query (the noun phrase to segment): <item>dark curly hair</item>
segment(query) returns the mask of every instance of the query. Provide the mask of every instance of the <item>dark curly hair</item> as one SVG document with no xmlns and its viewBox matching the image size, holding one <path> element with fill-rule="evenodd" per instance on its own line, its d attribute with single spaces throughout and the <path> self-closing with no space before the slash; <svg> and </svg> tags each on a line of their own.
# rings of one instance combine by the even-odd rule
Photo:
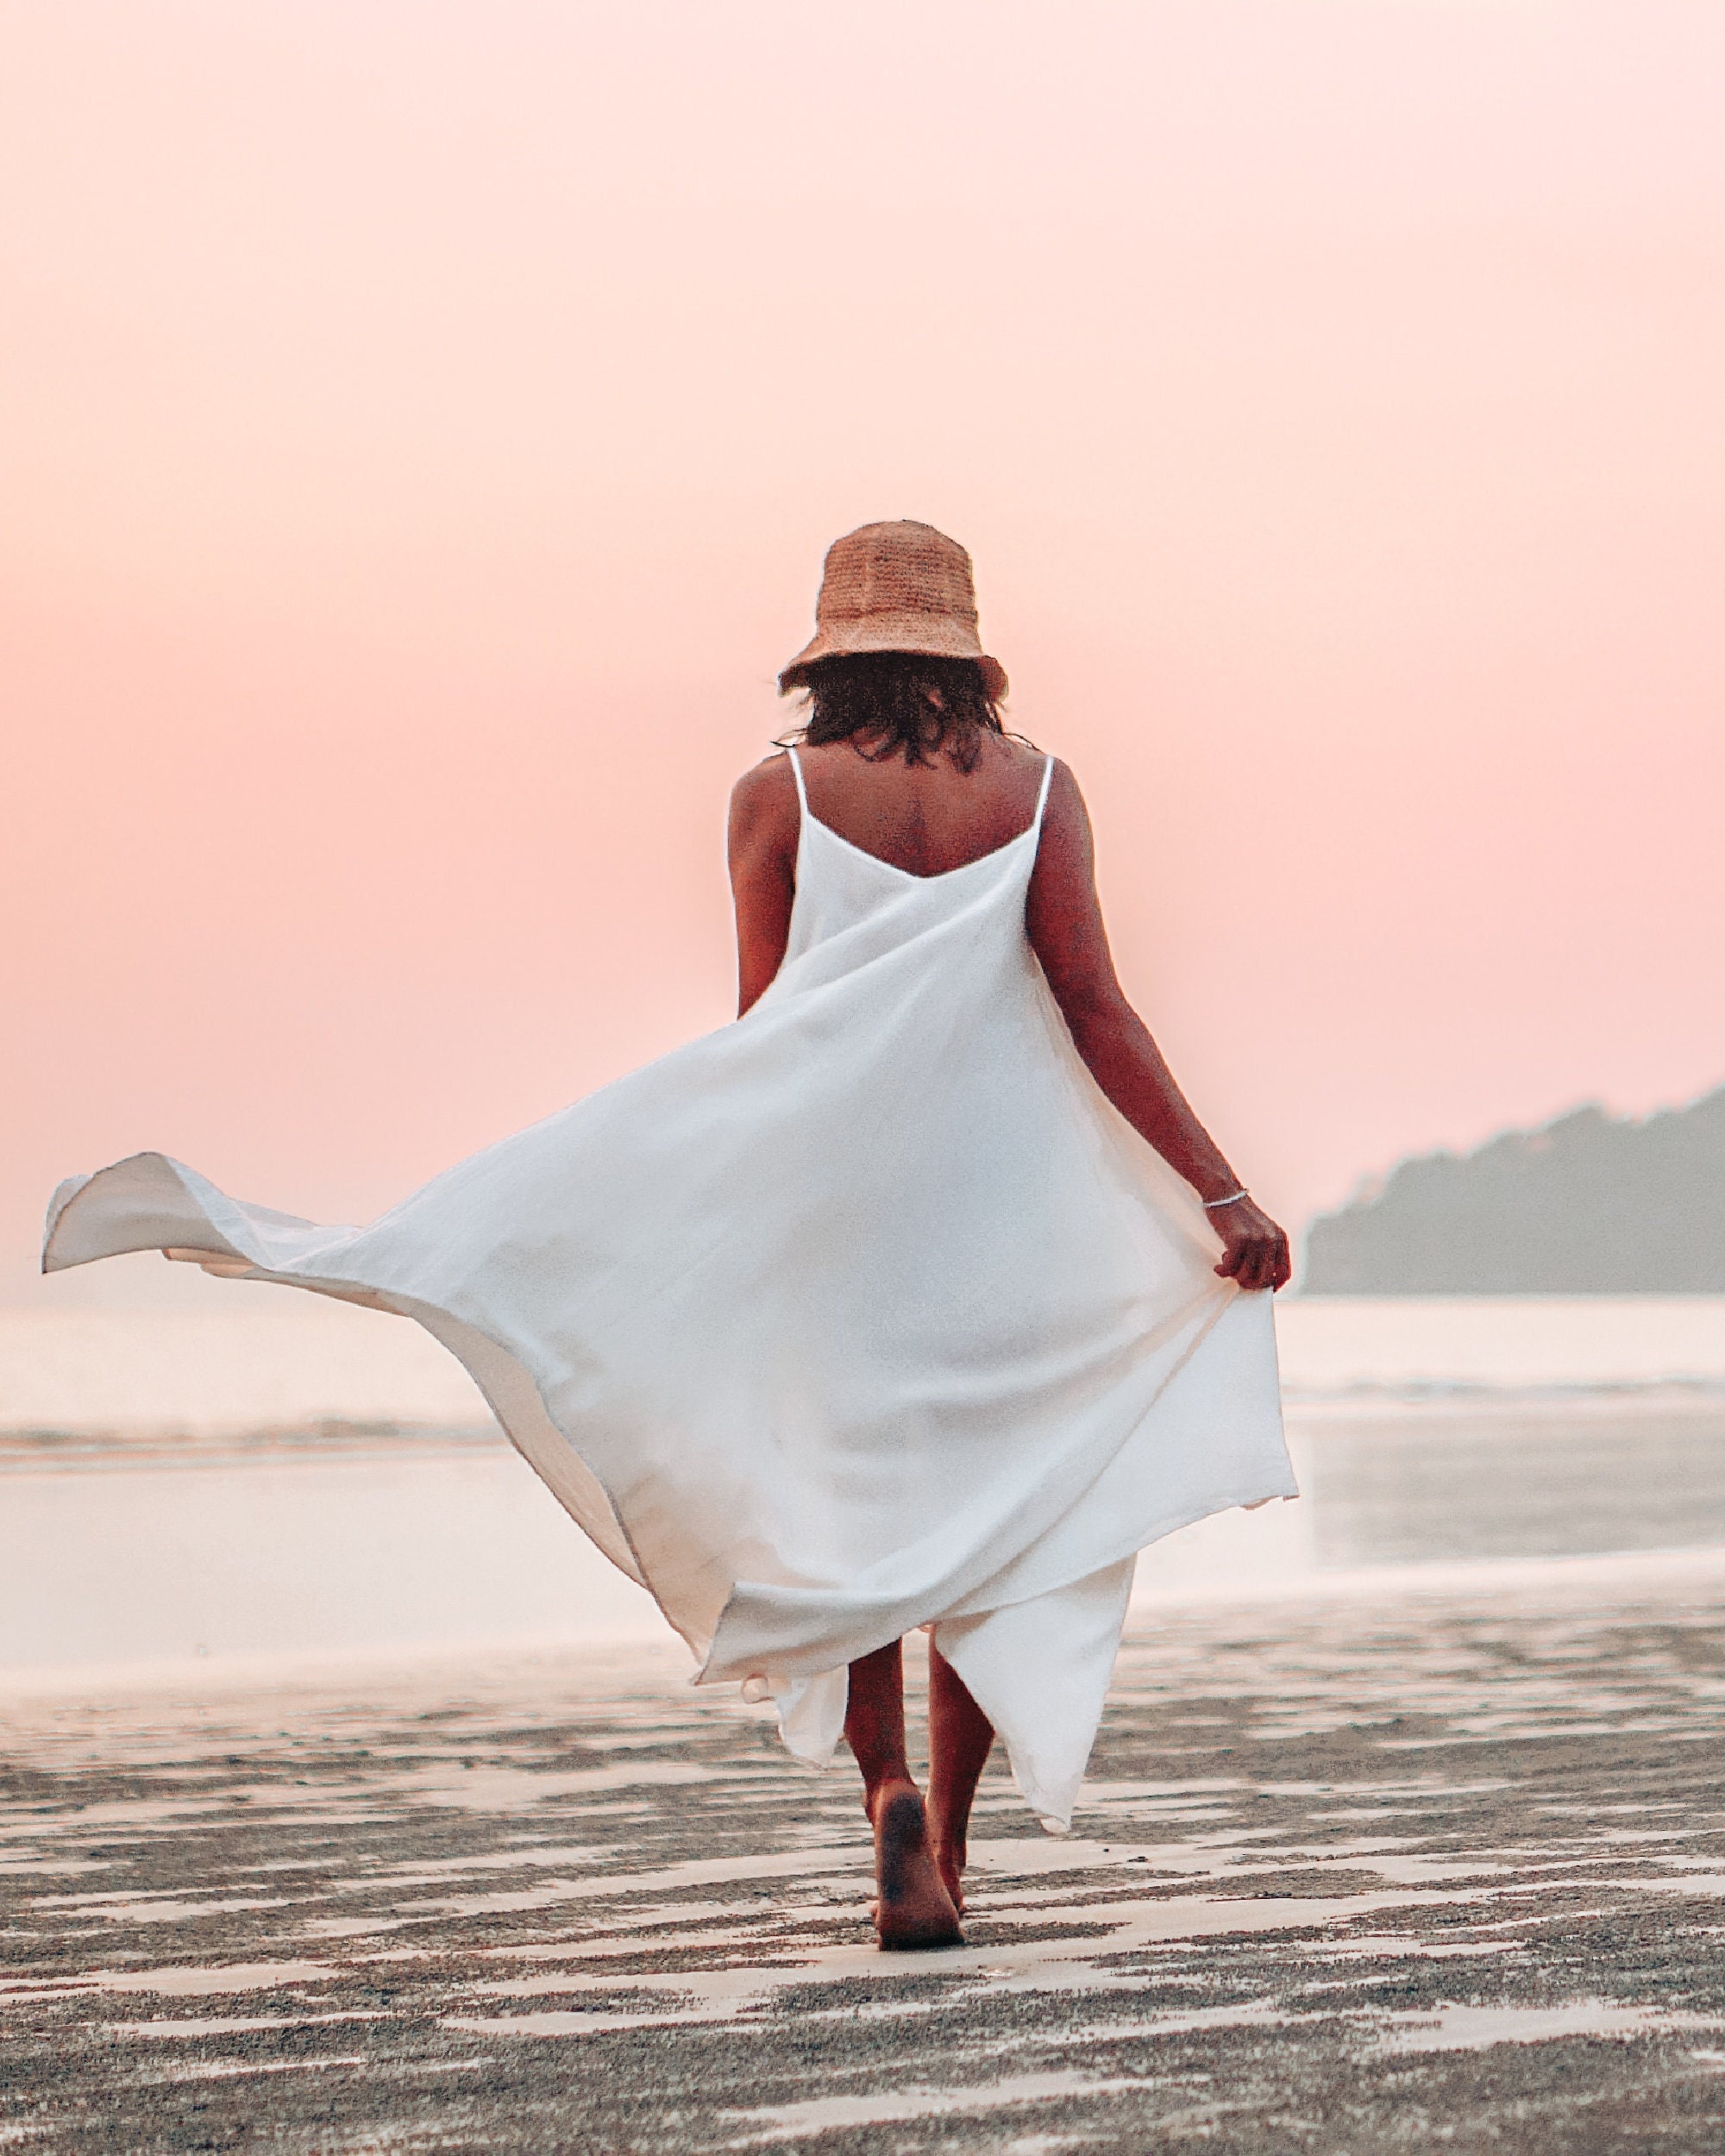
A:
<svg viewBox="0 0 1725 2156">
<path fill-rule="evenodd" d="M 976 661 L 896 652 L 833 655 L 810 662 L 799 682 L 786 686 L 781 694 L 802 689 L 807 715 L 801 729 L 786 739 L 814 746 L 848 740 L 869 761 L 891 761 L 902 753 L 907 765 L 932 764 L 942 749 L 961 771 L 974 770 L 981 755 L 982 730 L 1004 734 L 1000 713 Z"/>
</svg>

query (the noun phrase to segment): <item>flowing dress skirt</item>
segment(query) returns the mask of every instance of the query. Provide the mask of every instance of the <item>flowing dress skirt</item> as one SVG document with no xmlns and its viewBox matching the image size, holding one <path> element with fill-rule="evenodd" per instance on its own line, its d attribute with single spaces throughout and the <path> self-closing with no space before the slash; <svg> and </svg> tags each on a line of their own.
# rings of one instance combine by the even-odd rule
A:
<svg viewBox="0 0 1725 2156">
<path fill-rule="evenodd" d="M 367 1227 L 326 1227 L 230 1199 L 190 1169 L 150 1152 L 60 1186 L 48 1217 L 47 1269 L 147 1248 L 193 1256 L 214 1272 L 282 1282 L 414 1318 L 462 1359 L 516 1445 L 597 1546 L 651 1594 L 699 1660 L 696 1677 L 775 1697 L 793 1751 L 822 1760 L 841 1734 L 848 1662 L 925 1625 L 1002 1735 L 1024 1796 L 1051 1827 L 1069 1821 L 1101 1710 L 1138 1549 L 1208 1513 L 1296 1494 L 1281 1427 L 1270 1302 L 1215 1276 L 1219 1243 L 1195 1195 L 1105 1100 L 1079 1059 L 1024 933 L 1025 898 L 1042 820 L 998 851 L 940 877 L 917 878 L 855 848 L 804 807 L 790 946 L 777 980 L 749 1014 L 450 1169 Z"/>
</svg>

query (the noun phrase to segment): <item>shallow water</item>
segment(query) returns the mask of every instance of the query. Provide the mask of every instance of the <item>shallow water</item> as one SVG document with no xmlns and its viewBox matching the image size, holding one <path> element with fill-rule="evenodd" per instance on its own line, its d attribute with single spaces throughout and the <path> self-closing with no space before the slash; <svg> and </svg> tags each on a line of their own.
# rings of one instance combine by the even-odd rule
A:
<svg viewBox="0 0 1725 2156">
<path fill-rule="evenodd" d="M 199 1282 L 214 1299 L 170 1310 L 0 1313 L 0 1670 L 18 1677 L 76 1665 L 145 1666 L 190 1658 L 435 1650 L 490 1641 L 650 1637 L 662 1629 L 650 1601 L 596 1554 L 489 1426 L 465 1374 L 416 1326 L 315 1299 Z M 1278 1313 L 1301 1501 L 1201 1523 L 1146 1552 L 1138 1570 L 1141 1604 L 1303 1593 L 1409 1567 L 1510 1566 L 1622 1554 L 1725 1549 L 1725 1298 L 1578 1301 L 1286 1304 Z"/>
<path fill-rule="evenodd" d="M 1672 1549 L 1725 1544 L 1725 1400 L 1582 1395 L 1559 1406 L 1526 1402 L 1440 1410 L 1409 1407 L 1340 1420 L 1315 1415 L 1301 1420 L 1302 1483 L 1311 1507 L 1314 1561 L 1321 1568 Z"/>
<path fill-rule="evenodd" d="M 326 1434 L 315 1445 L 156 1447 L 145 1465 L 110 1447 L 56 1470 L 0 1464 L 0 1670 L 169 1662 L 185 1658 L 453 1647 L 489 1639 L 646 1638 L 662 1628 L 651 1601 L 592 1550 L 518 1457 L 499 1440 L 353 1435 L 344 1443 Z M 1725 1408 L 1466 1415 L 1408 1407 L 1354 1420 L 1301 1420 L 1291 1437 L 1303 1498 L 1201 1523 L 1147 1551 L 1139 1563 L 1139 1601 L 1246 1599 L 1333 1587 L 1396 1569 L 1515 1564 L 1725 1547 Z"/>
<path fill-rule="evenodd" d="M 273 1458 L 0 1475 L 0 1669 L 294 1652 L 438 1647 L 494 1638 L 639 1636 L 662 1626 L 650 1600 L 592 1549 L 520 1459 L 503 1444 L 465 1444 L 443 1453 L 407 1443 L 394 1457 L 370 1440 L 347 1460 L 284 1450 Z"/>
</svg>

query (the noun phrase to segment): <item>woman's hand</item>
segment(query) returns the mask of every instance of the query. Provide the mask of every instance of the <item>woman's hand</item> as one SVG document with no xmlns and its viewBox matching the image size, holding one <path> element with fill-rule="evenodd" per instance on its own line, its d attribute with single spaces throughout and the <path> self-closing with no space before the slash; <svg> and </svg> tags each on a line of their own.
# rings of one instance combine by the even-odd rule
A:
<svg viewBox="0 0 1725 2156">
<path fill-rule="evenodd" d="M 1243 1292 L 1279 1289 L 1286 1284 L 1291 1275 L 1289 1248 L 1285 1232 L 1246 1196 L 1231 1205 L 1213 1210 L 1208 1217 L 1225 1244 L 1222 1259 L 1214 1269 L 1218 1275 L 1233 1279 Z"/>
</svg>

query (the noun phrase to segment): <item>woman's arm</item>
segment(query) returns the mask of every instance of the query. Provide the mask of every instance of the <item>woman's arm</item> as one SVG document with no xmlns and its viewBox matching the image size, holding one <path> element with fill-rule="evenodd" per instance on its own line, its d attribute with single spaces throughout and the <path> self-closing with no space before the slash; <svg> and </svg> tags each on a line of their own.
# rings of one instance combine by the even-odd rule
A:
<svg viewBox="0 0 1725 2156">
<path fill-rule="evenodd" d="M 1057 761 L 1026 907 L 1026 931 L 1082 1059 L 1113 1105 L 1207 1201 L 1239 1188 L 1241 1181 L 1208 1136 L 1174 1080 L 1148 1031 L 1126 1000 L 1116 977 L 1095 884 L 1093 836 L 1082 796 L 1068 768 Z M 1249 1290 L 1280 1288 L 1290 1276 L 1287 1236 L 1247 1198 L 1208 1215 L 1226 1248 L 1215 1271 Z"/>
<path fill-rule="evenodd" d="M 728 854 L 736 919 L 738 961 L 738 1017 L 744 1015 L 770 984 L 781 965 L 787 943 L 795 887 L 795 862 L 800 824 L 794 780 L 787 757 L 780 754 L 746 773 L 733 789 L 729 818 Z"/>
</svg>

